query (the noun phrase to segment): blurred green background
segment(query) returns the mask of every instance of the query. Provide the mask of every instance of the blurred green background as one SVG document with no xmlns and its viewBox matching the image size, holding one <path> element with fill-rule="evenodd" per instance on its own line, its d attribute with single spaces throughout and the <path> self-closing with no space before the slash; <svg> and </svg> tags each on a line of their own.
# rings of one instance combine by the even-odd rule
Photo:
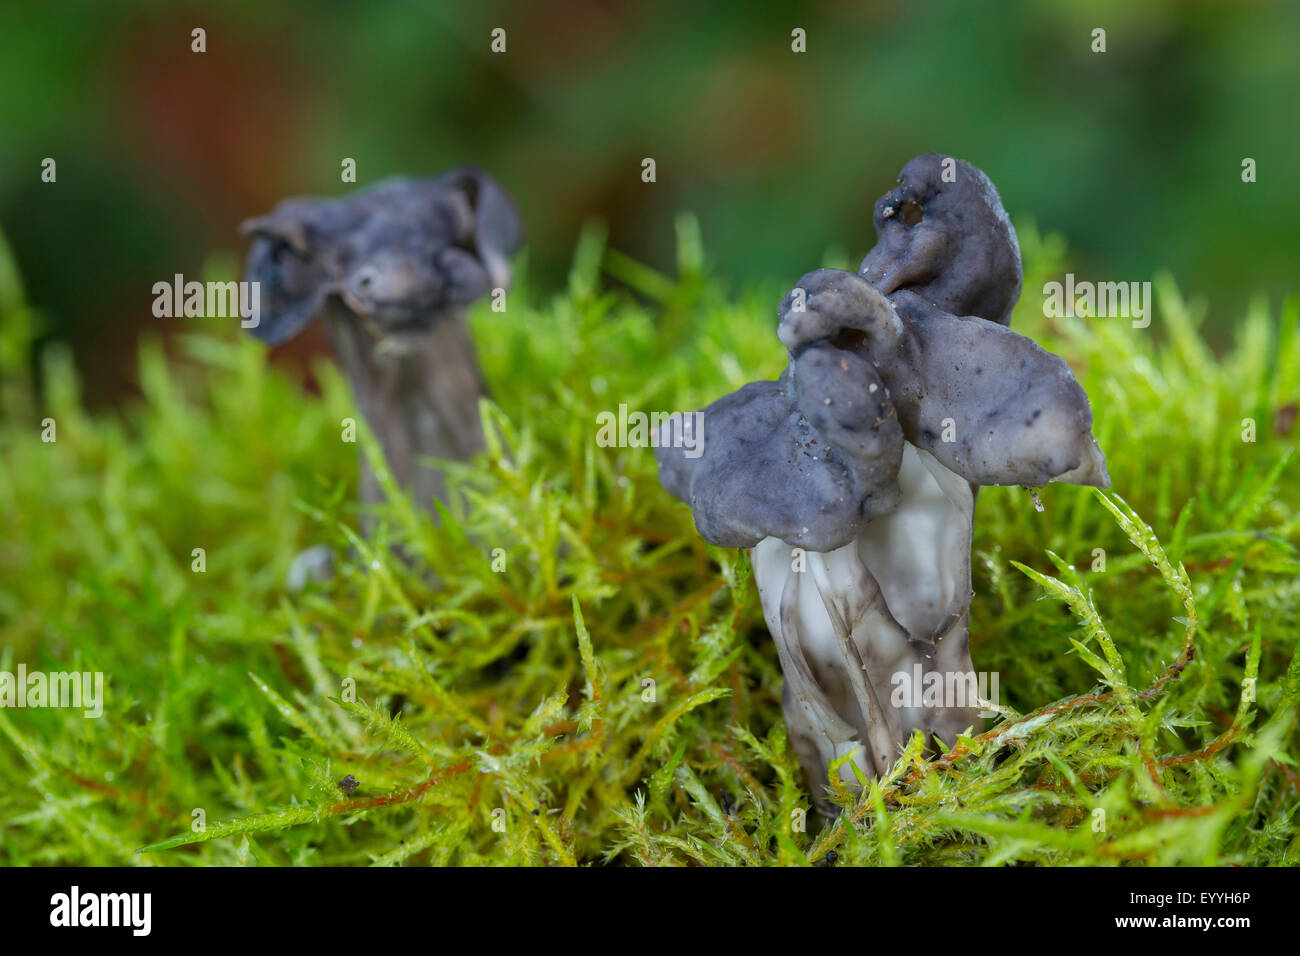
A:
<svg viewBox="0 0 1300 956">
<path fill-rule="evenodd" d="M 911 155 L 934 150 L 970 160 L 990 173 L 1017 225 L 1064 234 L 1079 279 L 1142 280 L 1167 267 L 1189 295 L 1209 301 L 1209 339 L 1221 342 L 1250 297 L 1295 291 L 1300 197 L 1294 160 L 1300 144 L 1300 8 L 1293 2 L 851 2 L 710 4 L 681 0 L 414 3 L 228 1 L 218 5 L 82 1 L 0 7 L 0 224 L 13 245 L 45 336 L 72 344 L 91 404 L 114 401 L 131 390 L 137 336 L 145 328 L 180 324 L 151 317 L 152 283 L 242 258 L 236 224 L 290 194 L 341 194 L 340 161 L 355 157 L 361 184 L 395 173 L 424 175 L 464 161 L 487 167 L 515 193 L 529 229 L 529 283 L 559 286 L 583 222 L 606 220 L 612 246 L 665 272 L 672 269 L 675 213 L 695 211 L 715 274 L 736 289 L 761 280 L 778 293 L 832 252 L 855 262 L 874 244 L 870 207 Z M 290 347 L 289 360 L 326 348 L 319 332 Z M 489 52 L 492 28 L 507 30 L 507 53 Z M 57 184 L 39 179 L 44 157 L 57 159 Z M 192 28 L 207 30 L 207 53 L 191 53 Z M 1241 182 L 1242 158 L 1258 161 L 1258 182 Z M 658 182 L 641 182 L 642 158 L 656 159 Z M 807 30 L 807 53 L 791 52 L 791 30 Z M 1107 53 L 1093 54 L 1091 30 L 1106 28 Z"/>
</svg>

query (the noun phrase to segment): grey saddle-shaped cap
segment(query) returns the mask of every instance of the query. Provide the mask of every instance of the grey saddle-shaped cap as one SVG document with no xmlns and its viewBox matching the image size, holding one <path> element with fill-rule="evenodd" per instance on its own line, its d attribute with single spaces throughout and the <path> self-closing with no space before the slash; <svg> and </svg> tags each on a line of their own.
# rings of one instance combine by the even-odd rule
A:
<svg viewBox="0 0 1300 956">
<path fill-rule="evenodd" d="M 1021 289 L 1023 272 L 1016 234 L 992 183 L 980 169 L 963 161 L 933 153 L 917 156 L 905 165 L 899 175 L 899 185 L 878 199 L 873 213 L 878 242 L 861 263 L 859 273 L 886 295 L 907 288 L 949 314 L 977 316 L 1006 325 Z"/>
</svg>

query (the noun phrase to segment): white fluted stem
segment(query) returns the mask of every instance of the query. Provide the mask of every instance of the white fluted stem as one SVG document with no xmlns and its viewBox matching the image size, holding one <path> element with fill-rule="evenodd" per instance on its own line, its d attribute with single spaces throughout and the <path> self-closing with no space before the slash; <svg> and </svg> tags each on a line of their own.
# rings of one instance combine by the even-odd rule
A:
<svg viewBox="0 0 1300 956">
<path fill-rule="evenodd" d="M 915 728 L 950 742 L 959 732 L 978 723 L 977 709 L 970 706 L 925 707 L 918 699 L 896 707 L 891 694 L 896 674 L 942 672 L 974 677 L 969 655 L 967 627 L 970 594 L 970 545 L 974 498 L 972 487 L 925 452 L 908 445 L 900 475 L 904 498 L 895 512 L 871 522 L 854 541 L 830 553 L 802 552 L 775 538 L 764 539 L 750 552 L 764 615 L 776 643 L 786 682 L 783 701 L 791 741 L 819 798 L 829 763 L 850 752 L 859 769 L 871 777 L 885 774 Z M 839 778 L 853 787 L 854 772 L 845 765 Z"/>
</svg>

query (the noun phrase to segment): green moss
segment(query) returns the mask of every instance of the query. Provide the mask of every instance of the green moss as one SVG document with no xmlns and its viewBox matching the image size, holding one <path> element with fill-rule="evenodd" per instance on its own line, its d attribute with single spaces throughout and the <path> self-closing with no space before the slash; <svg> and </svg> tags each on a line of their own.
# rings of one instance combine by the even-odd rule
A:
<svg viewBox="0 0 1300 956">
<path fill-rule="evenodd" d="M 914 744 L 833 823 L 816 816 L 780 720 L 780 673 L 742 553 L 703 545 L 687 510 L 660 490 L 650 450 L 596 447 L 598 411 L 693 409 L 755 377 L 777 375 L 784 359 L 773 335 L 775 302 L 801 269 L 736 299 L 707 274 L 694 222 L 683 217 L 675 279 L 605 250 L 599 230 L 583 235 L 567 292 L 547 302 L 524 284 L 501 315 L 482 308 L 474 322 L 494 400 L 483 409 L 497 441 L 483 459 L 451 470 L 463 502 L 436 524 L 398 498 L 370 543 L 354 536 L 356 447 L 341 442 L 342 419 L 357 416 L 341 375 L 323 363 L 319 396 L 269 366 L 265 350 L 236 329 L 198 322 L 175 338 L 174 356 L 149 343 L 140 350 L 141 399 L 119 414 L 86 414 L 68 358 L 47 351 L 39 401 L 25 373 L 33 323 L 7 255 L 0 254 L 0 364 L 5 380 L 0 428 L 0 669 L 103 670 L 108 698 L 100 720 L 62 709 L 0 710 L 0 860 L 8 864 L 761 864 L 856 863 L 1300 863 L 1296 709 L 1300 699 L 1300 519 L 1287 406 L 1300 398 L 1297 304 L 1250 306 L 1228 355 L 1211 356 L 1171 279 L 1158 277 L 1156 321 L 1143 331 L 1122 320 L 1045 320 L 1034 291 L 1063 264 L 1061 244 L 1022 227 L 1029 289 L 1014 326 L 1070 360 L 1091 397 L 1116 494 L 1051 485 L 1040 514 L 1022 489 L 984 489 L 977 508 L 972 651 L 978 670 L 999 672 L 1006 717 L 932 761 Z M 295 553 L 322 542 L 340 555 L 336 576 L 290 596 L 283 581 Z M 602 291 L 601 269 L 637 294 Z M 41 421 L 56 419 L 57 443 L 41 442 Z M 204 548 L 206 571 L 192 571 L 192 549 Z M 348 773 L 360 783 L 349 798 L 337 784 Z"/>
</svg>

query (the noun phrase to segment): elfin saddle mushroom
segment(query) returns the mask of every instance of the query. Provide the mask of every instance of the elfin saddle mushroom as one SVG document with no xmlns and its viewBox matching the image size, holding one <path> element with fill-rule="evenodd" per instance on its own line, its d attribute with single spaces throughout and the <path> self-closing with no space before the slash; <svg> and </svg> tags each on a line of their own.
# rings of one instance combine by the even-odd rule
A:
<svg viewBox="0 0 1300 956">
<path fill-rule="evenodd" d="M 467 459 L 485 446 L 477 403 L 485 392 L 465 314 L 465 306 L 494 290 L 510 287 L 508 256 L 522 244 L 522 227 L 513 201 L 493 178 L 474 168 L 457 168 L 431 179 L 391 178 L 341 199 L 286 199 L 266 215 L 247 220 L 240 229 L 254 238 L 245 267 L 245 280 L 261 283 L 262 315 L 251 333 L 274 346 L 288 340 L 316 317 L 322 317 L 362 412 L 382 445 L 392 476 L 426 509 L 445 494 L 444 476 L 422 458 Z M 362 460 L 361 502 L 372 503 L 382 499 L 380 484 Z"/>
<path fill-rule="evenodd" d="M 751 383 L 711 404 L 703 413 L 708 439 L 697 458 L 661 439 L 656 452 L 662 486 L 691 507 L 700 536 L 718 546 L 748 548 L 767 625 L 776 643 L 785 679 L 782 704 L 793 744 L 823 809 L 830 809 L 819 788 L 832 761 L 846 756 L 870 777 L 885 774 L 914 729 L 950 744 L 958 733 L 981 722 L 969 649 L 970 561 L 974 502 L 979 485 L 1041 486 L 1052 481 L 1109 487 L 1105 460 L 1091 434 L 1092 416 L 1087 396 L 1064 361 L 1006 327 L 1023 279 L 1016 235 L 988 177 L 967 163 L 930 153 L 907 163 L 896 187 L 876 203 L 877 242 L 858 272 L 823 269 L 806 274 L 780 304 L 778 334 L 790 364 L 777 380 Z M 932 706 L 893 694 L 901 674 L 910 680 L 918 668 L 971 695 Z M 839 778 L 852 787 L 856 776 L 842 764 Z"/>
</svg>

